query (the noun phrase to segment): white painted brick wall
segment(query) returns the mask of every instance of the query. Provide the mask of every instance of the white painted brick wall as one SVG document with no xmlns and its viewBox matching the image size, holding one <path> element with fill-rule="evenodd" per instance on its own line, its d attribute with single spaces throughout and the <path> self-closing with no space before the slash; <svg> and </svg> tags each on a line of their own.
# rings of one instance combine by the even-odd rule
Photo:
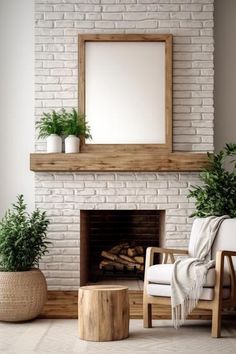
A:
<svg viewBox="0 0 236 354">
<path fill-rule="evenodd" d="M 175 151 L 213 151 L 213 77 L 214 73 L 213 66 L 213 8 L 214 0 L 75 0 L 35 0 L 36 80 L 36 97 L 36 119 L 38 120 L 44 112 L 63 107 L 78 107 L 77 85 L 78 81 L 78 61 L 77 42 L 79 33 L 170 33 L 174 34 L 173 59 L 173 147 Z M 45 143 L 39 140 L 36 144 L 36 151 L 45 150 Z M 203 126 L 209 129 L 202 133 L 201 129 Z"/>
<path fill-rule="evenodd" d="M 54 109 L 78 107 L 78 63 L 77 42 L 79 33 L 173 33 L 173 146 L 175 151 L 213 151 L 213 120 L 214 116 L 213 101 L 214 70 L 213 63 L 213 0 L 35 0 L 35 56 L 36 60 L 35 93 L 35 117 L 37 121 L 43 113 Z M 35 196 L 36 205 L 46 211 L 51 220 L 49 237 L 52 242 L 49 253 L 40 264 L 47 277 L 49 289 L 60 290 L 68 290 L 77 289 L 79 284 L 79 249 L 80 209 L 153 209 L 166 210 L 166 237 L 165 242 L 166 246 L 187 247 L 192 220 L 188 217 L 194 209 L 193 203 L 187 199 L 186 195 L 190 185 L 199 183 L 198 173 L 40 173 L 36 173 Z M 36 151 L 45 151 L 45 142 L 36 140 Z"/>
<path fill-rule="evenodd" d="M 199 182 L 197 173 L 88 173 L 37 173 L 35 185 L 37 207 L 46 210 L 51 222 L 48 235 L 52 243 L 50 251 L 40 264 L 41 268 L 46 274 L 49 288 L 60 290 L 78 289 L 79 283 L 79 270 L 80 210 L 99 209 L 114 209 L 118 210 L 127 209 L 166 210 L 166 234 L 165 245 L 173 247 L 187 247 L 192 220 L 188 216 L 193 212 L 194 204 L 186 196 L 190 184 L 194 184 Z"/>
</svg>

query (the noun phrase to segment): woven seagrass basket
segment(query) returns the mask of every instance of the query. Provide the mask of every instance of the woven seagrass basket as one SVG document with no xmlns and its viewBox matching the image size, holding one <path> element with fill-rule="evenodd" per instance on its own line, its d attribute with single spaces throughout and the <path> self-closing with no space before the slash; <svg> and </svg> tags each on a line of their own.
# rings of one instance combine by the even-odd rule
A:
<svg viewBox="0 0 236 354">
<path fill-rule="evenodd" d="M 46 301 L 47 295 L 47 287 L 45 278 L 42 272 L 38 269 L 32 269 L 32 270 L 21 272 L 0 272 L 0 321 L 6 321 L 13 322 L 24 321 L 32 319 L 39 315 Z"/>
</svg>

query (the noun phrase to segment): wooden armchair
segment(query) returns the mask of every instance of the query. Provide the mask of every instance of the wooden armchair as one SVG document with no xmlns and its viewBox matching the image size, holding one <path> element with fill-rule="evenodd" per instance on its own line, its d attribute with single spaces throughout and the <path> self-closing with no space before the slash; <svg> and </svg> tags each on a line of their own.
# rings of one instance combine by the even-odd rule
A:
<svg viewBox="0 0 236 354">
<path fill-rule="evenodd" d="M 226 219 L 221 225 L 212 249 L 212 259 L 215 259 L 215 267 L 208 270 L 206 281 L 197 308 L 202 309 L 207 309 L 212 311 L 212 337 L 220 337 L 221 331 L 221 315 L 224 308 L 232 308 L 236 307 L 236 219 Z M 196 219 L 193 224 L 188 250 L 171 249 L 151 247 L 147 249 L 146 257 L 144 285 L 143 302 L 143 319 L 145 328 L 152 327 L 152 304 L 171 305 L 171 288 L 170 284 L 175 256 L 188 255 L 191 257 L 195 243 L 192 235 L 194 234 L 193 229 L 201 219 Z M 154 253 L 159 253 L 162 259 L 160 264 L 154 265 Z"/>
</svg>

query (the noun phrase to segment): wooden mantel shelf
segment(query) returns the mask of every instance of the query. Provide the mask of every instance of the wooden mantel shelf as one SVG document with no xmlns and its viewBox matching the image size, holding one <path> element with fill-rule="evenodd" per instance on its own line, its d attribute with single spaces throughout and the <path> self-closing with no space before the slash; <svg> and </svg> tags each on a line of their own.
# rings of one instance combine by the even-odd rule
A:
<svg viewBox="0 0 236 354">
<path fill-rule="evenodd" d="M 162 153 L 158 154 L 148 153 L 139 154 L 123 153 L 100 153 L 83 152 L 76 154 L 67 154 L 61 153 L 57 154 L 45 153 L 34 153 L 30 155 L 30 170 L 37 172 L 97 172 L 101 171 L 106 172 L 153 172 L 157 171 L 164 172 L 176 172 L 181 171 L 186 172 L 199 171 L 208 166 L 208 159 L 206 153 Z"/>
</svg>

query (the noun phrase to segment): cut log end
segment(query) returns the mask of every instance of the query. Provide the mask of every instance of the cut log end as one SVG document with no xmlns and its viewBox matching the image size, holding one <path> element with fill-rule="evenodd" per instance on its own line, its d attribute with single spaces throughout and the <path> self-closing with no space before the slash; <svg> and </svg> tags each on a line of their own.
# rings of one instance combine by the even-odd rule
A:
<svg viewBox="0 0 236 354">
<path fill-rule="evenodd" d="M 102 250 L 101 255 L 103 258 L 99 265 L 99 269 L 104 270 L 116 270 L 121 271 L 128 270 L 133 271 L 137 270 L 143 272 L 144 268 L 144 250 L 142 246 L 130 247 L 129 243 L 121 243 L 111 248 L 109 251 Z"/>
</svg>

